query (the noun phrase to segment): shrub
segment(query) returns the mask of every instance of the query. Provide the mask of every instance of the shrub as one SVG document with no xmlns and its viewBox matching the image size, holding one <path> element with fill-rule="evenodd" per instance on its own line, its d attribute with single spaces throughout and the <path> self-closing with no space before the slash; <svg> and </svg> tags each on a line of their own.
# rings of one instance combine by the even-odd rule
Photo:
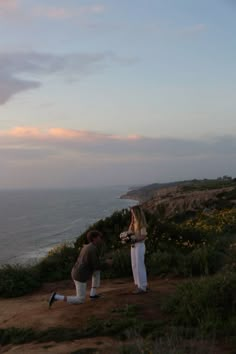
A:
<svg viewBox="0 0 236 354">
<path fill-rule="evenodd" d="M 188 327 L 197 327 L 206 332 L 217 330 L 220 334 L 228 330 L 228 334 L 233 333 L 235 329 L 232 327 L 232 323 L 235 323 L 236 315 L 236 273 L 222 273 L 217 275 L 198 280 L 188 282 L 178 287 L 176 293 L 170 297 L 170 298 L 164 306 L 167 311 L 173 314 L 175 323 Z"/>
<path fill-rule="evenodd" d="M 89 230 L 95 229 L 101 232 L 104 236 L 105 242 L 105 247 L 107 251 L 113 248 L 117 249 L 121 247 L 119 236 L 120 233 L 128 228 L 130 220 L 130 214 L 127 209 L 123 209 L 123 210 L 118 212 L 114 212 L 111 216 L 100 220 L 94 224 L 89 227 L 75 242 L 75 247 L 77 248 L 81 247 L 85 243 L 87 243 L 86 235 Z"/>
<path fill-rule="evenodd" d="M 1 346 L 3 346 L 9 344 L 9 343 L 14 344 L 20 344 L 27 343 L 31 341 L 35 340 L 35 333 L 32 329 L 28 328 L 18 328 L 12 327 L 10 328 L 4 329 L 0 329 L 0 342 Z"/>
<path fill-rule="evenodd" d="M 220 270 L 223 266 L 226 260 L 226 256 L 224 252 L 219 250 L 216 245 L 202 245 L 192 250 L 192 252 L 186 256 L 187 269 L 188 273 L 187 275 L 196 276 L 213 274 Z"/>
<path fill-rule="evenodd" d="M 103 272 L 102 273 L 102 277 L 105 278 L 127 277 L 128 277 L 132 275 L 131 262 L 130 253 L 130 249 L 129 247 L 125 247 L 120 249 L 113 251 L 112 256 L 112 266 L 108 268 Z"/>
<path fill-rule="evenodd" d="M 153 275 L 157 275 L 171 273 L 173 270 L 173 258 L 171 254 L 165 251 L 163 252 L 157 250 L 155 253 L 150 254 L 150 256 L 146 258 L 146 263 L 149 274 Z"/>
<path fill-rule="evenodd" d="M 5 265 L 0 268 L 0 297 L 15 297 L 23 295 L 28 293 L 40 286 L 40 282 L 38 274 L 35 268 L 31 266 L 25 267 L 27 266 L 22 266 L 15 264 L 17 265 Z"/>
<path fill-rule="evenodd" d="M 102 273 L 102 276 L 106 278 L 123 277 L 127 277 L 132 275 L 131 262 L 130 251 L 130 247 L 125 247 L 121 249 L 119 249 L 114 251 L 112 256 L 113 262 L 112 267 L 111 267 L 104 273 Z"/>
<path fill-rule="evenodd" d="M 73 266 L 78 255 L 78 251 L 72 246 L 65 244 L 63 244 L 60 246 L 52 249 L 48 254 L 48 255 L 41 260 L 36 267 L 41 281 L 54 281 L 66 279 L 70 277 L 71 270 Z"/>
</svg>

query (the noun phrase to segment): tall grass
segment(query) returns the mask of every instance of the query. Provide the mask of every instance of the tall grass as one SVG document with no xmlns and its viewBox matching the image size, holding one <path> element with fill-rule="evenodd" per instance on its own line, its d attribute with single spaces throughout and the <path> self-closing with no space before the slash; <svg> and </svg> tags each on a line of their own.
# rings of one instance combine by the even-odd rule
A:
<svg viewBox="0 0 236 354">
<path fill-rule="evenodd" d="M 223 272 L 214 276 L 188 282 L 179 286 L 175 294 L 173 294 L 163 307 L 174 316 L 174 323 L 185 327 L 198 327 L 202 332 L 206 333 L 215 331 L 217 333 L 223 335 L 231 335 L 235 334 L 236 316 L 236 272 Z"/>
</svg>

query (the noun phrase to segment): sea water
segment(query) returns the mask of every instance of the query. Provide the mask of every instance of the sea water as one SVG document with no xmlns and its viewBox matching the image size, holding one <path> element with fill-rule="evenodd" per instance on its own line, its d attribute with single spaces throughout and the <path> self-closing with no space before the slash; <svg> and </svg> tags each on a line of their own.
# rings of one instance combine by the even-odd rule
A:
<svg viewBox="0 0 236 354">
<path fill-rule="evenodd" d="M 46 255 L 49 250 L 58 245 L 64 242 L 72 242 L 92 224 L 102 218 L 109 216 L 115 211 L 134 205 L 137 202 L 119 198 L 123 193 L 127 192 L 128 188 L 122 187 L 107 187 L 105 188 L 95 188 L 63 190 L 12 190 L 0 191 L 0 264 L 8 264 L 32 262 Z"/>
</svg>

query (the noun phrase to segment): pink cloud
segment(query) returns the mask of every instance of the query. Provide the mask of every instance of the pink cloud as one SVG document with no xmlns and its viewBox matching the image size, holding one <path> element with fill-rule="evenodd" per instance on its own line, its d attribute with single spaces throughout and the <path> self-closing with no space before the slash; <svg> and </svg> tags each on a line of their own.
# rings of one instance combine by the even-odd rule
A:
<svg viewBox="0 0 236 354">
<path fill-rule="evenodd" d="M 3 137 L 16 138 L 21 139 L 40 140 L 44 139 L 49 140 L 53 140 L 57 139 L 62 140 L 76 140 L 94 142 L 104 140 L 102 141 L 119 140 L 131 141 L 141 139 L 141 137 L 135 134 L 126 136 L 117 135 L 113 134 L 106 134 L 95 132 L 87 131 L 72 129 L 56 128 L 52 128 L 45 130 L 35 127 L 19 126 L 13 128 L 9 130 L 0 130 L 0 136 Z"/>
<path fill-rule="evenodd" d="M 8 11 L 15 10 L 17 9 L 19 5 L 19 1 L 17 0 L 0 0 L 0 10 L 6 10 Z"/>
<path fill-rule="evenodd" d="M 0 0 L 0 17 L 3 17 L 9 15 L 13 15 L 18 11 L 19 5 L 19 1 L 17 0 Z"/>
<path fill-rule="evenodd" d="M 205 24 L 201 23 L 197 24 L 195 24 L 195 25 L 183 28 L 180 32 L 183 34 L 192 34 L 206 31 L 207 27 Z"/>
<path fill-rule="evenodd" d="M 127 136 L 115 135 L 110 135 L 109 138 L 115 140 L 131 140 L 129 141 L 140 140 L 142 137 L 140 135 L 132 134 Z"/>
<path fill-rule="evenodd" d="M 104 12 L 105 10 L 105 6 L 101 4 L 93 4 L 95 5 L 85 6 L 81 6 L 77 8 L 73 8 L 57 7 L 35 7 L 32 12 L 34 16 L 39 17 L 45 17 L 55 19 L 66 19 L 76 17 L 78 17 L 82 15 L 95 14 L 99 14 Z"/>
</svg>

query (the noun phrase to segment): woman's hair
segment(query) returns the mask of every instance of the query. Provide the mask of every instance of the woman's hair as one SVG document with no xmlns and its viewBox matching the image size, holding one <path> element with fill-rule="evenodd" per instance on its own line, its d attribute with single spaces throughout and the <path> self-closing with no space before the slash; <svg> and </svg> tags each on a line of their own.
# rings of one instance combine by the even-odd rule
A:
<svg viewBox="0 0 236 354">
<path fill-rule="evenodd" d="M 139 205 L 131 207 L 131 209 L 133 212 L 135 218 L 135 222 L 136 222 L 139 229 L 143 228 L 144 226 L 145 228 L 147 227 L 147 223 L 145 215 L 143 211 Z"/>
<path fill-rule="evenodd" d="M 103 237 L 102 233 L 96 230 L 92 230 L 88 232 L 87 235 L 87 239 L 90 243 L 91 242 L 96 238 L 97 238 L 99 235 L 102 239 Z"/>
</svg>

